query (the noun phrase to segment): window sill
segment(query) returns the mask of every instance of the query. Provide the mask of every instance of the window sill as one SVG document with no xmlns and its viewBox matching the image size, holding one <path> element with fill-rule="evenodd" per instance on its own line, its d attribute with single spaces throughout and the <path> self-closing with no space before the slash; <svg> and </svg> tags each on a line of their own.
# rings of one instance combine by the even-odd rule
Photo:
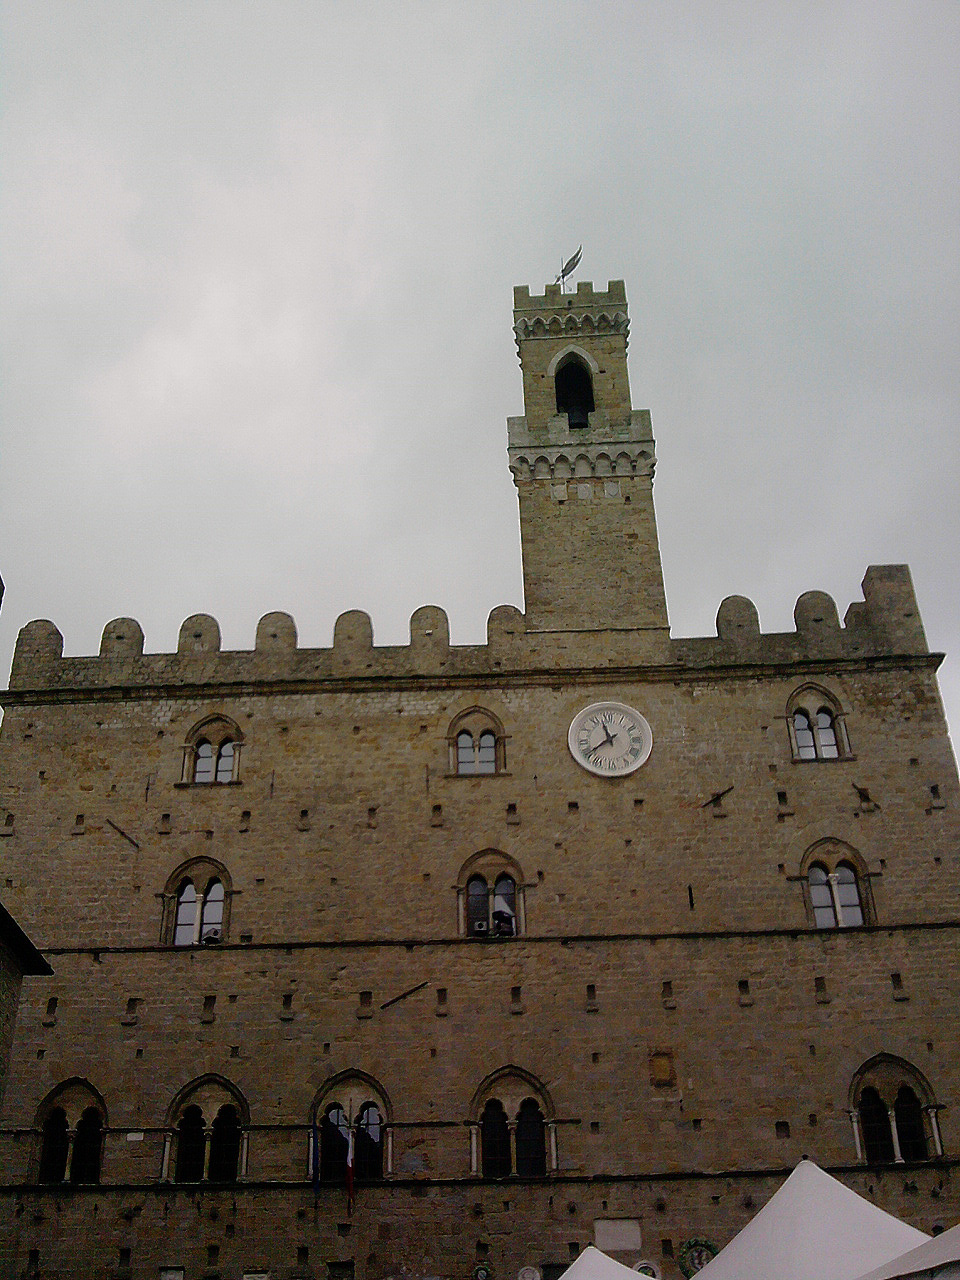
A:
<svg viewBox="0 0 960 1280">
<path fill-rule="evenodd" d="M 214 790 L 229 787 L 236 787 L 242 785 L 241 779 L 232 779 L 227 782 L 205 782 L 179 781 L 173 784 L 176 789 Z"/>
<path fill-rule="evenodd" d="M 486 780 L 496 778 L 502 778 L 515 776 L 509 771 L 504 770 L 491 773 L 468 773 L 448 772 L 443 776 L 447 779 L 463 780 L 467 781 Z"/>
<path fill-rule="evenodd" d="M 833 758 L 828 758 L 818 757 L 807 759 L 801 758 L 795 755 L 792 758 L 792 763 L 807 766 L 815 766 L 819 765 L 828 766 L 834 766 L 857 761 L 857 754 L 849 754 Z"/>
</svg>

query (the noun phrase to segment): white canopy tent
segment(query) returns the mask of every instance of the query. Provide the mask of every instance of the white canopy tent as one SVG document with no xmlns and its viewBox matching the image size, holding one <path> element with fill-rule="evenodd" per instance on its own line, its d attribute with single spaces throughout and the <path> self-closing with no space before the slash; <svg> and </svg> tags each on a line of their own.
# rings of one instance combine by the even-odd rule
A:
<svg viewBox="0 0 960 1280">
<path fill-rule="evenodd" d="M 697 1280 L 829 1280 L 860 1280 L 867 1268 L 879 1266 L 930 1240 L 928 1236 L 876 1207 L 819 1168 L 813 1161 L 803 1160 L 754 1219 L 707 1265 L 697 1273 Z"/>
<path fill-rule="evenodd" d="M 960 1277 L 960 1224 L 950 1230 L 923 1243 L 892 1261 L 858 1278 L 858 1280 L 915 1280 L 953 1280 Z"/>
<path fill-rule="evenodd" d="M 563 1274 L 562 1280 L 638 1280 L 638 1274 L 627 1266 L 614 1260 L 591 1244 L 580 1255 Z"/>
</svg>

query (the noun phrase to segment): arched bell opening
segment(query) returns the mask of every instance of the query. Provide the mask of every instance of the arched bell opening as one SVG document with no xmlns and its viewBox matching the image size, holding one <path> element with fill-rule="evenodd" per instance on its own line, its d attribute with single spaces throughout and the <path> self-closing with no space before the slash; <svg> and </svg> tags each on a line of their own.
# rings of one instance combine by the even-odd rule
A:
<svg viewBox="0 0 960 1280">
<path fill-rule="evenodd" d="M 555 375 L 557 414 L 567 414 L 570 429 L 581 429 L 589 426 L 589 415 L 595 408 L 593 389 L 590 371 L 580 359 L 571 354 L 558 368 Z"/>
</svg>

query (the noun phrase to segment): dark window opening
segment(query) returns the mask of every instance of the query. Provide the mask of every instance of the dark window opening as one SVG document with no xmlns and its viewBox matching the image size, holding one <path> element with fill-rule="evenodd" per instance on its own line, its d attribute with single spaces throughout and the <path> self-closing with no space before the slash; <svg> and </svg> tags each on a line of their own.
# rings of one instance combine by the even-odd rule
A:
<svg viewBox="0 0 960 1280">
<path fill-rule="evenodd" d="M 471 878 L 468 882 L 466 892 L 467 933 L 469 937 L 486 935 L 489 929 L 488 912 L 488 885 L 483 877 L 477 876 Z"/>
<path fill-rule="evenodd" d="M 901 1085 L 894 1104 L 894 1110 L 898 1139 L 903 1160 L 909 1162 L 927 1160 L 928 1152 L 922 1106 L 915 1092 L 909 1086 Z"/>
<path fill-rule="evenodd" d="M 511 1172 L 510 1134 L 506 1114 L 501 1103 L 494 1098 L 487 1102 L 482 1115 L 480 1128 L 481 1146 L 481 1171 L 484 1178 L 491 1179 L 508 1177 Z"/>
<path fill-rule="evenodd" d="M 178 1124 L 177 1156 L 175 1174 L 175 1182 L 199 1182 L 203 1180 L 206 1139 L 202 1112 L 199 1106 L 191 1105 L 186 1108 Z"/>
<path fill-rule="evenodd" d="M 59 1183 L 65 1180 L 68 1149 L 68 1125 L 65 1111 L 60 1107 L 55 1107 L 43 1123 L 39 1177 L 40 1183 Z"/>
<path fill-rule="evenodd" d="M 91 1107 L 84 1111 L 79 1121 L 75 1132 L 70 1171 L 70 1183 L 97 1184 L 100 1179 L 103 1128 L 101 1116 L 95 1108 Z"/>
<path fill-rule="evenodd" d="M 342 1183 L 346 1181 L 346 1174 L 349 1145 L 349 1126 L 345 1112 L 340 1104 L 331 1104 L 325 1111 L 320 1127 L 320 1181 L 331 1183 Z"/>
<path fill-rule="evenodd" d="M 381 1115 L 377 1106 L 372 1103 L 366 1103 L 361 1107 L 356 1124 L 354 1162 L 355 1176 L 358 1181 L 379 1181 L 383 1175 L 383 1127 Z"/>
<path fill-rule="evenodd" d="M 235 1182 L 238 1176 L 241 1145 L 241 1126 L 237 1108 L 229 1104 L 221 1107 L 211 1127 L 208 1177 L 210 1182 L 229 1183 Z"/>
<path fill-rule="evenodd" d="M 516 1147 L 517 1175 L 524 1177 L 543 1177 L 546 1173 L 546 1134 L 543 1114 L 535 1099 L 529 1098 L 522 1101 L 518 1114 L 516 1126 Z"/>
<path fill-rule="evenodd" d="M 586 428 L 589 422 L 588 416 L 595 408 L 592 382 L 589 371 L 583 363 L 575 357 L 570 357 L 557 370 L 555 380 L 557 414 L 567 413 L 569 428 Z"/>
<path fill-rule="evenodd" d="M 894 1147 L 888 1111 L 877 1090 L 869 1085 L 861 1092 L 859 1108 L 864 1148 L 864 1156 L 867 1164 L 889 1163 L 894 1161 Z"/>
</svg>

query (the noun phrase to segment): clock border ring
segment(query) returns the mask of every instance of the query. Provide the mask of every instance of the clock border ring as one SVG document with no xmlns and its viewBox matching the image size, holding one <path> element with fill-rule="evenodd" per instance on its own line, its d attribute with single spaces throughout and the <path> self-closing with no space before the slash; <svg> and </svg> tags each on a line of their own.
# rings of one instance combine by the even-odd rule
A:
<svg viewBox="0 0 960 1280">
<path fill-rule="evenodd" d="M 603 700 L 583 707 L 576 713 L 571 721 L 567 735 L 568 748 L 572 757 L 579 766 L 595 776 L 610 779 L 617 779 L 629 776 L 643 766 L 649 758 L 653 748 L 653 736 L 650 724 L 642 714 L 627 704 L 614 700 Z M 584 758 L 575 745 L 577 728 L 582 719 L 591 712 L 614 707 L 638 721 L 645 739 L 645 746 L 637 760 L 628 767 L 612 773 L 598 768 Z"/>
</svg>

